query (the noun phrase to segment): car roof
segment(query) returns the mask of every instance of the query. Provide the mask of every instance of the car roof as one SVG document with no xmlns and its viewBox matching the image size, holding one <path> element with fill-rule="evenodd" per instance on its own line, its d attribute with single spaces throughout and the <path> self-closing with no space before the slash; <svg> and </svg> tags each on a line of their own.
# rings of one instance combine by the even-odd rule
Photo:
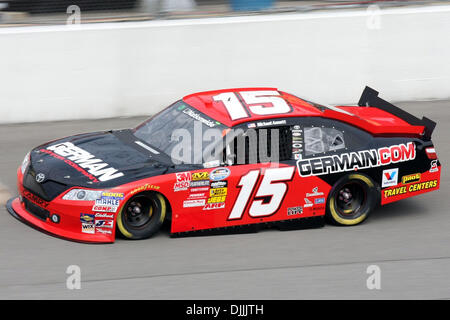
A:
<svg viewBox="0 0 450 320">
<path fill-rule="evenodd" d="M 310 103 L 297 97 L 274 88 L 266 87 L 255 87 L 253 88 L 239 88 L 208 91 L 195 93 L 184 97 L 183 101 L 195 108 L 199 111 L 218 121 L 230 127 L 246 122 L 258 121 L 282 117 L 320 116 L 321 111 Z M 251 112 L 249 108 L 245 108 L 249 117 L 232 120 L 223 102 L 219 101 L 214 101 L 214 97 L 215 97 L 223 93 L 234 93 L 242 103 L 242 92 L 247 92 L 249 91 L 256 91 L 260 93 L 260 96 L 278 96 L 284 100 L 291 108 L 291 112 L 280 114 L 259 115 Z"/>
<path fill-rule="evenodd" d="M 296 96 L 271 87 L 253 87 L 251 88 L 235 88 L 200 92 L 184 96 L 183 101 L 203 113 L 215 120 L 220 122 L 229 127 L 233 127 L 242 123 L 259 121 L 271 119 L 293 117 L 319 117 L 332 119 L 347 123 L 369 132 L 375 135 L 384 135 L 388 136 L 395 135 L 420 136 L 423 132 L 424 126 L 414 126 L 395 116 L 385 111 L 371 107 L 345 106 L 330 106 L 317 104 L 300 98 Z M 256 96 L 261 97 L 275 97 L 282 98 L 290 108 L 290 111 L 278 114 L 269 114 L 265 115 L 257 114 L 251 111 L 251 107 L 259 103 L 247 105 L 241 97 L 250 91 L 257 92 Z M 237 98 L 247 114 L 247 116 L 232 119 L 223 101 L 223 97 L 230 97 L 229 93 Z M 273 106 L 269 102 L 266 106 Z M 217 98 L 222 94 L 221 98 Z"/>
</svg>

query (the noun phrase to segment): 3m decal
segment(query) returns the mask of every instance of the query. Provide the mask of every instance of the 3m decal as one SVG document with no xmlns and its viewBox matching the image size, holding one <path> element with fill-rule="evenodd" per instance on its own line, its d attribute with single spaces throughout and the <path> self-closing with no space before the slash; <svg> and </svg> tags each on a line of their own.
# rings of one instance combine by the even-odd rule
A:
<svg viewBox="0 0 450 320">
<path fill-rule="evenodd" d="M 192 181 L 192 176 L 190 172 L 183 172 L 181 173 L 176 173 L 176 181 L 174 185 L 174 190 L 175 192 L 179 191 L 186 190 L 190 187 L 191 179 Z"/>
<path fill-rule="evenodd" d="M 383 170 L 382 175 L 382 188 L 387 187 L 394 186 L 398 184 L 398 168 L 394 168 L 394 169 Z"/>
<path fill-rule="evenodd" d="M 366 150 L 335 155 L 299 160 L 297 163 L 298 172 L 301 177 L 315 176 L 355 170 L 388 165 L 390 164 L 407 161 L 415 159 L 416 155 L 415 145 L 412 141 L 408 143 L 390 146 L 377 149 Z"/>
<path fill-rule="evenodd" d="M 86 151 L 70 142 L 66 142 L 49 146 L 46 149 L 52 151 L 56 154 L 71 161 L 78 166 L 82 168 L 87 170 L 87 172 L 97 178 L 101 181 L 107 181 L 118 178 L 123 176 L 124 174 L 111 166 L 100 159 L 96 159 L 95 156 Z"/>
<path fill-rule="evenodd" d="M 423 190 L 431 189 L 437 187 L 438 180 L 430 180 L 432 181 L 421 182 L 413 184 L 406 186 L 396 187 L 398 188 L 384 190 L 383 193 L 384 197 L 386 198 L 403 194 L 411 193 Z"/>
</svg>

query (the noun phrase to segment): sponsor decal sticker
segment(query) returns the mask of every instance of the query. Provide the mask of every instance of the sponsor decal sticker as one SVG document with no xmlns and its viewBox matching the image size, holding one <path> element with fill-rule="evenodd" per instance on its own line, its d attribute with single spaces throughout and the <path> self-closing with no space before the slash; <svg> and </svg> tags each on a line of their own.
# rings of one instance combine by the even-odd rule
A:
<svg viewBox="0 0 450 320">
<path fill-rule="evenodd" d="M 81 213 L 80 216 L 80 221 L 84 223 L 91 223 L 93 224 L 95 220 L 95 215 L 93 214 L 89 214 Z"/>
<path fill-rule="evenodd" d="M 193 207 L 197 207 L 204 206 L 206 201 L 205 199 L 198 199 L 194 200 L 185 200 L 183 203 L 183 207 L 186 208 Z"/>
<path fill-rule="evenodd" d="M 432 160 L 430 166 L 429 172 L 431 173 L 436 172 L 439 170 L 437 163 L 437 160 Z"/>
<path fill-rule="evenodd" d="M 311 193 L 306 193 L 306 197 L 311 197 L 320 196 L 324 194 L 323 192 L 319 192 L 318 189 L 317 185 L 316 187 L 313 188 Z"/>
<path fill-rule="evenodd" d="M 99 228 L 97 228 L 96 231 L 98 233 L 107 234 L 111 235 L 112 234 L 112 230 L 107 230 Z"/>
<path fill-rule="evenodd" d="M 189 190 L 193 193 L 198 192 L 204 192 L 209 190 L 209 187 L 194 187 L 196 188 L 192 188 Z"/>
<path fill-rule="evenodd" d="M 105 198 L 101 197 L 103 198 L 97 199 L 95 200 L 95 204 L 98 205 L 103 205 L 114 206 L 118 207 L 120 203 L 120 201 L 119 199 L 109 198 Z"/>
<path fill-rule="evenodd" d="M 95 220 L 95 227 L 98 228 L 108 228 L 112 229 L 113 228 L 114 220 Z"/>
<path fill-rule="evenodd" d="M 421 175 L 420 173 L 417 173 L 408 175 L 402 177 L 402 182 L 403 184 L 407 184 L 420 181 L 421 177 Z"/>
<path fill-rule="evenodd" d="M 429 181 L 416 183 L 407 185 L 408 186 L 403 186 L 392 189 L 388 189 L 383 191 L 384 197 L 386 198 L 399 195 L 416 192 L 423 190 L 431 189 L 437 187 L 438 180 L 431 180 Z"/>
<path fill-rule="evenodd" d="M 35 195 L 30 192 L 26 190 L 23 191 L 23 196 L 27 198 L 29 200 L 41 207 L 46 208 L 48 207 L 49 203 Z"/>
<path fill-rule="evenodd" d="M 299 215 L 303 213 L 303 208 L 302 206 L 299 206 L 295 207 L 289 207 L 287 210 L 287 215 L 290 216 L 295 215 Z"/>
<path fill-rule="evenodd" d="M 174 185 L 174 190 L 175 192 L 179 191 L 186 190 L 190 187 L 190 183 L 192 179 L 192 176 L 190 172 L 182 172 L 180 173 L 176 173 L 176 181 Z"/>
<path fill-rule="evenodd" d="M 69 161 L 64 161 L 76 169 L 80 167 L 82 173 L 84 168 L 89 173 L 88 177 L 95 182 L 112 180 L 123 176 L 124 174 L 103 161 L 103 160 L 95 158 L 95 156 L 83 149 L 74 145 L 72 142 L 64 142 L 47 147 L 47 149 L 40 150 L 53 156 L 57 155 L 60 160 L 62 158 Z"/>
<path fill-rule="evenodd" d="M 80 213 L 81 229 L 82 233 L 94 234 L 95 232 L 95 222 L 94 224 L 95 219 L 95 215 L 91 214 Z"/>
<path fill-rule="evenodd" d="M 394 186 L 398 184 L 398 168 L 394 168 L 394 169 L 383 170 L 382 175 L 382 188 L 387 187 Z"/>
<path fill-rule="evenodd" d="M 95 234 L 95 227 L 94 223 L 82 223 L 81 225 L 82 229 L 82 233 Z"/>
<path fill-rule="evenodd" d="M 325 202 L 325 198 L 315 198 L 314 200 L 314 204 L 324 204 Z"/>
<path fill-rule="evenodd" d="M 96 204 L 92 207 L 92 211 L 101 212 L 116 212 L 118 208 L 117 206 L 99 205 Z"/>
<path fill-rule="evenodd" d="M 227 194 L 227 188 L 214 188 L 210 189 L 210 196 L 226 196 Z"/>
<path fill-rule="evenodd" d="M 211 171 L 210 175 L 210 179 L 214 181 L 218 181 L 226 179 L 230 174 L 231 173 L 229 169 L 228 168 L 220 167 L 222 168 L 217 168 Z"/>
<path fill-rule="evenodd" d="M 130 193 L 133 194 L 148 190 L 159 190 L 160 188 L 160 186 L 158 186 L 150 184 L 146 184 L 144 185 L 139 187 L 132 190 Z"/>
<path fill-rule="evenodd" d="M 112 219 L 114 219 L 114 214 L 102 213 L 96 213 L 95 216 L 95 218 Z"/>
<path fill-rule="evenodd" d="M 102 192 L 101 197 L 103 199 L 109 199 L 122 200 L 124 198 L 124 194 L 123 193 L 107 192 Z"/>
<path fill-rule="evenodd" d="M 227 181 L 216 181 L 211 183 L 211 188 L 222 188 L 227 187 Z"/>
<path fill-rule="evenodd" d="M 209 173 L 205 171 L 206 172 L 197 172 L 192 174 L 192 180 L 194 181 L 205 180 L 209 180 Z"/>
<path fill-rule="evenodd" d="M 209 186 L 210 182 L 209 180 L 200 180 L 198 181 L 192 181 L 189 183 L 189 187 L 191 188 L 204 187 Z"/>
<path fill-rule="evenodd" d="M 308 198 L 304 198 L 305 203 L 303 207 L 312 207 L 313 205 L 313 204 Z"/>
<path fill-rule="evenodd" d="M 226 198 L 226 196 L 216 196 L 208 198 L 208 203 L 218 203 L 225 202 Z"/>
<path fill-rule="evenodd" d="M 220 122 L 217 122 L 217 123 L 211 120 L 207 119 L 206 119 L 199 113 L 189 108 L 185 108 L 182 112 L 187 115 L 196 120 L 201 122 L 207 126 L 211 128 L 215 127 L 218 123 L 220 126 Z"/>
<path fill-rule="evenodd" d="M 403 162 L 415 159 L 416 155 L 415 145 L 413 141 L 406 144 L 393 145 L 389 147 L 384 147 L 376 149 L 365 150 L 356 152 L 344 153 L 337 155 L 326 156 L 300 160 L 297 161 L 297 166 L 299 174 L 302 177 L 315 176 L 355 170 L 388 165 L 392 163 L 396 163 Z"/>
<path fill-rule="evenodd" d="M 221 209 L 225 208 L 225 203 L 223 202 L 221 203 L 207 203 L 203 208 L 203 210 L 208 210 Z"/>
</svg>

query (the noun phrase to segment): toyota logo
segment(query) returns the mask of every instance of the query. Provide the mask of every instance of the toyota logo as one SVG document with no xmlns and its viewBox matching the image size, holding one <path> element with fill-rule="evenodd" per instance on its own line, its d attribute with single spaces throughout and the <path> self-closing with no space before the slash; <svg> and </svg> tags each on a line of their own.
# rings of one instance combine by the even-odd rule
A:
<svg viewBox="0 0 450 320">
<path fill-rule="evenodd" d="M 35 178 L 36 182 L 41 183 L 45 180 L 45 174 L 41 173 L 38 173 Z"/>
</svg>

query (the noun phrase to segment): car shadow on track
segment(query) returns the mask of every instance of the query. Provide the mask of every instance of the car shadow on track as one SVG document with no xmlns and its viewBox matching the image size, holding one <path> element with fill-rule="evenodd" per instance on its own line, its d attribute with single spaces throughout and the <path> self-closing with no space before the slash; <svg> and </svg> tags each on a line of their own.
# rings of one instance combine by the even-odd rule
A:
<svg viewBox="0 0 450 320">
<path fill-rule="evenodd" d="M 373 221 L 385 219 L 393 219 L 397 218 L 402 219 L 408 219 L 425 215 L 430 213 L 432 209 L 424 203 L 419 199 L 404 199 L 404 200 L 392 203 L 377 207 L 372 213 L 370 219 Z"/>
</svg>

